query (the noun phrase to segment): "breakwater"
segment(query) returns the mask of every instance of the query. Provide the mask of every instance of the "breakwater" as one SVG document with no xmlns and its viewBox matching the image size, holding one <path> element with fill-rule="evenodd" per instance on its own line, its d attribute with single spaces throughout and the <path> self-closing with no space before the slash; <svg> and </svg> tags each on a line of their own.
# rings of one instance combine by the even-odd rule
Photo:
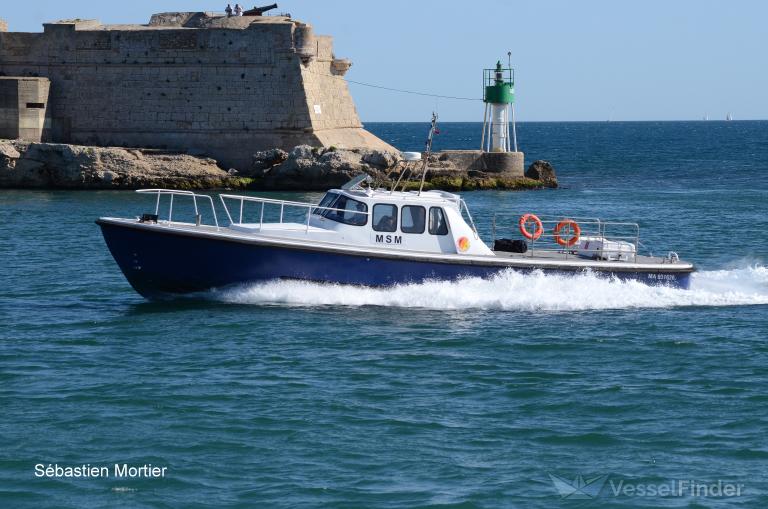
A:
<svg viewBox="0 0 768 509">
<path fill-rule="evenodd" d="M 368 149 L 343 149 L 332 146 L 327 148 L 300 145 L 288 151 L 273 149 L 254 153 L 249 168 L 238 170 L 226 167 L 210 157 L 158 150 L 25 142 L 17 140 L 0 140 L 0 188 L 95 189 L 131 189 L 157 187 L 180 189 L 213 189 L 228 188 L 262 190 L 325 190 L 340 186 L 362 172 L 369 174 L 381 185 L 390 185 L 406 170 L 411 177 L 420 172 L 421 164 L 416 162 L 408 171 L 399 152 Z M 473 163 L 477 158 L 466 158 L 468 152 L 451 151 L 431 155 L 425 187 L 449 190 L 501 189 L 532 189 L 558 186 L 554 170 L 538 162 L 530 167 L 526 175 L 495 171 Z"/>
</svg>

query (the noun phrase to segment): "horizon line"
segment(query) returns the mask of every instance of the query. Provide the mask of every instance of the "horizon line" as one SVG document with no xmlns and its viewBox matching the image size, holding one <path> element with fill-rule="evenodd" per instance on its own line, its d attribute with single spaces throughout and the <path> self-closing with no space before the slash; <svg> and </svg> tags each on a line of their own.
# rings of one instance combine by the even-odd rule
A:
<svg viewBox="0 0 768 509">
<path fill-rule="evenodd" d="M 707 120 L 699 119 L 677 119 L 673 120 L 528 120 L 516 121 L 515 124 L 528 123 L 640 123 L 663 122 L 689 122 L 712 123 L 741 122 L 763 122 L 768 121 L 768 119 L 734 119 L 730 120 L 722 119 Z M 360 121 L 364 123 L 429 123 L 428 120 L 421 121 L 409 120 L 405 121 L 383 120 Z M 440 121 L 441 124 L 452 123 L 475 123 L 482 124 L 482 121 L 472 120 L 452 120 L 448 121 Z"/>
</svg>

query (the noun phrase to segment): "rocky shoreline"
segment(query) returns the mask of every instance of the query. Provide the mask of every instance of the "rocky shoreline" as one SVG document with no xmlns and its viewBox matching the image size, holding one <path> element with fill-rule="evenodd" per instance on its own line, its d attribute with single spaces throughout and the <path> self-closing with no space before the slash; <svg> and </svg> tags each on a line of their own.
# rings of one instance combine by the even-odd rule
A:
<svg viewBox="0 0 768 509">
<path fill-rule="evenodd" d="M 28 142 L 16 140 L 0 140 L 0 188 L 75 189 L 135 189 L 139 188 L 208 189 L 226 189 L 321 191 L 340 186 L 363 171 L 372 176 L 377 185 L 386 186 L 397 179 L 406 166 L 397 153 L 374 150 L 326 148 L 315 148 L 305 145 L 296 146 L 290 152 L 274 149 L 255 153 L 251 167 L 245 171 L 227 170 L 220 167 L 216 160 L 202 156 L 146 149 L 82 146 L 76 145 Z M 557 179 L 551 165 L 545 161 L 536 161 L 527 170 L 524 177 L 508 177 L 503 174 L 466 168 L 461 161 L 439 152 L 431 156 L 425 187 L 452 190 L 503 189 L 510 190 L 557 188 Z M 420 172 L 421 164 L 417 163 L 414 174 Z M 406 188 L 419 184 L 408 181 Z"/>
<path fill-rule="evenodd" d="M 243 187 L 235 176 L 219 168 L 215 160 L 187 155 L 143 150 L 106 147 L 97 147 L 15 141 L 0 142 L 0 187 L 5 188 L 90 189 L 133 189 L 151 187 L 164 187 L 178 189 L 206 189 L 228 187 Z"/>
</svg>

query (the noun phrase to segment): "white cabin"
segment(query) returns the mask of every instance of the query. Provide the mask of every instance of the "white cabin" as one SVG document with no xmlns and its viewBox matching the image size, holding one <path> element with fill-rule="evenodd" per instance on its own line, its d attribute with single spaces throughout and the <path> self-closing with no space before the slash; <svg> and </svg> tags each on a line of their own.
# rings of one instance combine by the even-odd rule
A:
<svg viewBox="0 0 768 509">
<path fill-rule="evenodd" d="M 494 254 L 479 237 L 471 224 L 471 218 L 460 196 L 442 191 L 404 192 L 356 187 L 351 189 L 336 189 L 328 191 L 319 203 L 309 211 L 307 223 L 235 223 L 230 226 L 233 230 L 273 237 L 285 237 L 332 243 L 355 247 L 371 247 L 405 251 L 412 251 L 432 253 L 493 256 Z"/>
</svg>

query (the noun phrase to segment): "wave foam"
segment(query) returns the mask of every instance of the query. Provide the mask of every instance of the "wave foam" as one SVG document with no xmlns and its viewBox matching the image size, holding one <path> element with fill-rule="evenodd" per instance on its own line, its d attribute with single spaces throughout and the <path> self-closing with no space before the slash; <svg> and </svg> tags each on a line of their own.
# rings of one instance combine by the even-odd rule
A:
<svg viewBox="0 0 768 509">
<path fill-rule="evenodd" d="M 373 288 L 294 281 L 274 281 L 219 291 L 211 293 L 214 299 L 230 303 L 263 305 L 268 304 L 307 306 L 379 306 L 436 309 L 466 309 L 533 310 L 560 311 L 638 308 L 664 308 L 684 306 L 724 306 L 768 304 L 768 269 L 762 265 L 738 269 L 695 272 L 689 290 L 650 286 L 634 281 L 601 278 L 591 274 L 565 275 L 546 275 L 541 272 L 522 274 L 511 271 L 503 273 L 491 279 L 469 278 L 454 282 L 430 282 L 382 288 Z"/>
</svg>

